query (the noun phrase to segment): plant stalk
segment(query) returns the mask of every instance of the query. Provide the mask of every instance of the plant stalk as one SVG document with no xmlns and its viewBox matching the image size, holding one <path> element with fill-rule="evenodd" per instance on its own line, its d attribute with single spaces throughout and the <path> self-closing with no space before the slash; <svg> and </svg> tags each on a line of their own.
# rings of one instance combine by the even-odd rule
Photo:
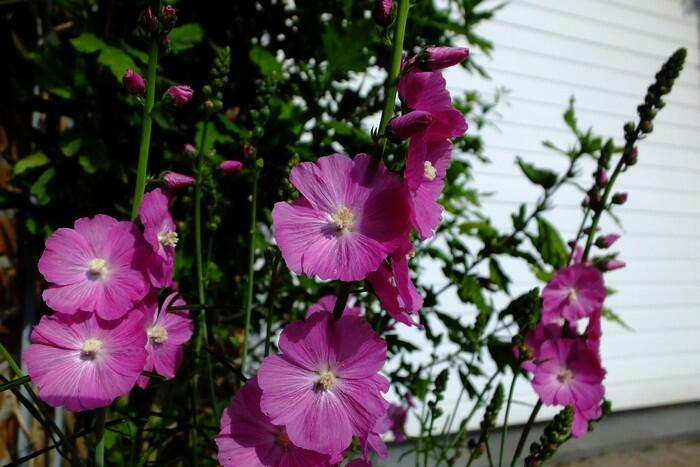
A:
<svg viewBox="0 0 700 467">
<path fill-rule="evenodd" d="M 540 410 L 543 404 L 541 400 L 538 401 L 533 409 L 529 418 L 524 428 L 518 443 L 515 451 L 513 457 L 510 467 L 514 467 L 517 461 L 521 454 L 528 436 L 536 417 Z"/>
<path fill-rule="evenodd" d="M 254 170 L 252 194 L 250 232 L 250 239 L 248 265 L 248 278 L 245 307 L 245 323 L 243 348 L 241 360 L 241 372 L 244 376 L 247 366 L 250 326 L 252 310 L 252 303 L 254 291 L 254 273 L 255 249 L 257 226 L 257 204 L 259 173 L 259 169 L 255 168 Z"/>
<path fill-rule="evenodd" d="M 96 443 L 94 456 L 95 466 L 98 467 L 104 467 L 104 444 L 105 440 L 104 437 L 107 408 L 105 407 L 95 410 L 95 435 Z"/>
<path fill-rule="evenodd" d="M 499 455 L 498 466 L 502 467 L 505 441 L 507 435 L 508 427 L 509 415 L 513 397 L 515 385 L 517 380 L 518 373 L 514 371 L 514 372 L 509 391 L 504 420 L 502 429 L 502 433 L 500 443 Z"/>
</svg>

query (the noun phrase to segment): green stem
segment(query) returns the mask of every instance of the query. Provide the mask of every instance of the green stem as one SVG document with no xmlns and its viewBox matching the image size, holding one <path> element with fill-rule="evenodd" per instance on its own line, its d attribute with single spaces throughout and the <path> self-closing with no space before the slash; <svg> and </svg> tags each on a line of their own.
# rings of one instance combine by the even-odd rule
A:
<svg viewBox="0 0 700 467">
<path fill-rule="evenodd" d="M 250 326 L 251 318 L 253 294 L 254 294 L 254 274 L 255 248 L 257 227 L 256 222 L 259 173 L 259 169 L 254 169 L 252 196 L 250 230 L 250 239 L 248 265 L 248 278 L 245 307 L 245 321 L 243 349 L 241 361 L 241 373 L 245 375 L 247 364 Z"/>
<path fill-rule="evenodd" d="M 348 301 L 351 289 L 352 283 L 348 282 L 340 282 L 337 295 L 336 302 L 333 309 L 333 316 L 335 320 L 339 320 L 342 316 Z"/>
<path fill-rule="evenodd" d="M 153 39 L 150 44 L 146 82 L 146 94 L 143 114 L 136 183 L 133 200 L 131 219 L 135 220 L 138 216 L 140 204 L 144 194 L 145 188 L 152 127 L 152 112 L 155 100 L 155 94 L 156 76 L 159 48 L 158 39 Z"/>
<path fill-rule="evenodd" d="M 276 293 L 275 281 L 277 274 L 279 262 L 279 258 L 276 254 L 272 261 L 272 265 L 270 275 L 270 290 L 266 316 L 266 326 L 265 341 L 264 354 L 266 358 L 269 354 L 271 345 L 272 331 L 272 320 L 275 303 L 275 291 Z"/>
<path fill-rule="evenodd" d="M 528 436 L 536 417 L 540 410 L 543 404 L 541 400 L 538 401 L 533 409 L 529 418 L 523 430 L 515 451 L 510 467 L 514 467 L 517 461 L 521 454 Z"/>
<path fill-rule="evenodd" d="M 498 466 L 501 467 L 503 462 L 503 456 L 504 452 L 505 440 L 507 436 L 509 416 L 511 406 L 516 382 L 518 374 L 517 372 L 514 372 L 513 377 L 509 391 L 508 399 L 507 401 L 504 421 L 503 423 L 501 439 L 500 441 L 499 458 Z"/>
<path fill-rule="evenodd" d="M 107 409 L 106 407 L 95 410 L 95 427 L 96 425 L 95 434 L 96 442 L 94 458 L 96 467 L 104 467 L 104 441 L 105 425 Z"/>
<path fill-rule="evenodd" d="M 385 138 L 385 131 L 389 121 L 394 116 L 394 108 L 397 90 L 398 79 L 401 69 L 401 64 L 404 40 L 410 2 L 409 0 L 400 0 L 398 7 L 397 17 L 395 25 L 395 31 L 393 39 L 392 60 L 388 76 L 385 85 L 386 92 L 384 108 L 381 115 L 380 123 L 378 129 L 378 134 L 380 138 Z"/>
<path fill-rule="evenodd" d="M 0 343 L 0 353 L 3 357 L 8 363 L 10 367 L 18 378 L 22 378 L 24 376 L 21 369 L 8 350 Z"/>
</svg>

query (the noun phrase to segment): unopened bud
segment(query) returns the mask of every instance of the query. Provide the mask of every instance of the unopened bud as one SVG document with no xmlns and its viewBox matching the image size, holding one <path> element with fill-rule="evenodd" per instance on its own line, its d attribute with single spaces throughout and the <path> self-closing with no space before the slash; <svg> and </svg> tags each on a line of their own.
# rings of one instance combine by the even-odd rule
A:
<svg viewBox="0 0 700 467">
<path fill-rule="evenodd" d="M 602 236 L 597 238 L 595 244 L 600 248 L 608 248 L 614 244 L 620 237 L 619 235 L 615 234 L 607 234 L 609 235 Z"/>
<path fill-rule="evenodd" d="M 158 23 L 157 17 L 150 7 L 143 11 L 142 11 L 139 18 L 139 22 L 146 31 L 152 32 L 156 30 Z"/>
<path fill-rule="evenodd" d="M 417 55 L 416 62 L 419 68 L 425 71 L 435 71 L 447 68 L 459 64 L 467 59 L 470 51 L 466 48 L 454 47 L 429 47 Z"/>
<path fill-rule="evenodd" d="M 249 157 L 255 153 L 256 149 L 253 145 L 249 144 L 246 143 L 243 147 L 243 152 L 245 156 Z"/>
<path fill-rule="evenodd" d="M 614 204 L 621 205 L 625 204 L 628 198 L 628 193 L 624 192 L 618 192 L 620 193 L 615 193 L 612 197 L 612 203 Z"/>
<path fill-rule="evenodd" d="M 391 24 L 394 5 L 393 0 L 375 0 L 375 2 L 372 14 L 374 21 L 380 26 L 385 27 Z"/>
<path fill-rule="evenodd" d="M 179 108 L 190 102 L 193 96 L 194 92 L 190 86 L 184 85 L 178 85 L 169 87 L 164 96 L 164 100 L 176 108 Z"/>
<path fill-rule="evenodd" d="M 600 167 L 599 167 L 595 173 L 595 179 L 596 183 L 599 187 L 603 187 L 607 182 L 608 181 L 608 177 L 606 172 L 604 168 Z"/>
<path fill-rule="evenodd" d="M 638 151 L 637 147 L 632 147 L 626 155 L 625 153 L 625 162 L 628 166 L 632 166 L 636 164 L 638 160 Z"/>
<path fill-rule="evenodd" d="M 396 142 L 404 140 L 429 127 L 432 123 L 433 119 L 430 112 L 416 110 L 392 119 L 389 124 L 387 131 L 388 135 L 391 140 Z"/>
<path fill-rule="evenodd" d="M 612 271 L 618 269 L 624 268 L 627 264 L 623 261 L 615 259 L 611 259 L 606 261 L 601 265 L 602 270 L 605 271 Z"/>
<path fill-rule="evenodd" d="M 127 69 L 122 79 L 122 83 L 126 91 L 130 94 L 134 95 L 138 95 L 142 94 L 145 90 L 146 86 L 146 82 L 138 73 L 131 69 Z"/>
<path fill-rule="evenodd" d="M 219 165 L 220 169 L 223 174 L 230 174 L 240 172 L 243 168 L 243 163 L 239 161 L 233 160 L 225 160 Z"/>
<path fill-rule="evenodd" d="M 166 188 L 169 189 L 177 189 L 189 186 L 195 184 L 195 179 L 192 177 L 174 172 L 169 171 L 164 173 L 162 178 Z"/>
<path fill-rule="evenodd" d="M 647 134 L 652 132 L 653 130 L 653 122 L 650 120 L 644 120 L 642 123 L 640 128 L 642 132 L 643 133 Z"/>
<path fill-rule="evenodd" d="M 198 152 L 196 148 L 196 147 L 189 143 L 186 143 L 183 147 L 183 152 L 185 155 L 192 156 L 196 156 Z"/>
</svg>

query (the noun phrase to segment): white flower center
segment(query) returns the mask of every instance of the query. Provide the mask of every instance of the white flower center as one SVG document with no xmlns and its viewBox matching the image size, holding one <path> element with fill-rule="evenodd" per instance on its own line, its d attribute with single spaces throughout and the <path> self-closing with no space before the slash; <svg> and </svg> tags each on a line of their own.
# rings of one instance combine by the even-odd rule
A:
<svg viewBox="0 0 700 467">
<path fill-rule="evenodd" d="M 572 287 L 571 287 L 567 289 L 567 296 L 570 301 L 578 301 L 578 293 L 576 289 Z"/>
<path fill-rule="evenodd" d="M 354 215 L 349 209 L 345 207 L 341 207 L 337 212 L 332 215 L 333 222 L 338 230 L 347 232 L 351 230 L 353 226 L 354 222 Z"/>
<path fill-rule="evenodd" d="M 561 383 L 563 384 L 567 384 L 571 382 L 574 378 L 574 374 L 573 373 L 570 369 L 566 368 L 565 368 L 561 370 L 557 376 L 557 380 Z"/>
<path fill-rule="evenodd" d="M 333 373 L 327 370 L 321 373 L 317 383 L 320 389 L 326 391 L 330 390 L 334 388 L 336 384 L 336 379 Z"/>
<path fill-rule="evenodd" d="M 432 181 L 437 177 L 437 171 L 430 161 L 425 161 L 424 164 L 424 176 L 427 180 Z"/>
<path fill-rule="evenodd" d="M 109 275 L 110 270 L 105 259 L 99 257 L 91 259 L 88 263 L 88 274 L 90 278 L 97 279 L 104 279 Z"/>
<path fill-rule="evenodd" d="M 90 360 L 94 360 L 102 349 L 102 341 L 95 339 L 91 338 L 84 341 L 81 351 L 81 355 L 82 357 Z"/>
<path fill-rule="evenodd" d="M 159 325 L 148 327 L 147 334 L 150 341 L 158 344 L 162 344 L 167 340 L 168 336 L 168 332 L 163 326 Z"/>
<path fill-rule="evenodd" d="M 173 231 L 169 231 L 165 232 L 158 232 L 158 241 L 165 247 L 175 247 L 178 242 L 178 236 L 177 232 Z"/>
</svg>

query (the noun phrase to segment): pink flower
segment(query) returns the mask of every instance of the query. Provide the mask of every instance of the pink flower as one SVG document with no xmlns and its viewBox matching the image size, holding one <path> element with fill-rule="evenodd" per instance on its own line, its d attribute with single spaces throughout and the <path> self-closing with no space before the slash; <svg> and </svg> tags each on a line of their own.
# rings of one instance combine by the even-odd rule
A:
<svg viewBox="0 0 700 467">
<path fill-rule="evenodd" d="M 428 47 L 425 51 L 419 54 L 416 58 L 416 63 L 420 69 L 428 71 L 434 71 L 444 69 L 458 64 L 466 60 L 469 55 L 469 50 L 465 48 L 455 47 Z"/>
<path fill-rule="evenodd" d="M 240 172 L 243 168 L 243 163 L 239 161 L 233 160 L 226 160 L 220 163 L 220 169 L 223 174 L 230 174 Z"/>
<path fill-rule="evenodd" d="M 58 312 L 72 314 L 80 310 L 95 311 L 101 318 L 110 320 L 120 318 L 145 296 L 149 288 L 144 272 L 143 258 L 148 257 L 148 247 L 137 227 L 132 222 L 120 221 L 108 216 L 99 214 L 92 218 L 82 218 L 75 221 L 74 228 L 60 228 L 46 240 L 46 247 L 38 263 L 39 270 L 47 281 L 53 284 L 43 292 L 43 298 L 47 305 Z"/>
<path fill-rule="evenodd" d="M 467 130 L 467 124 L 463 114 L 452 106 L 451 98 L 446 86 L 446 81 L 440 72 L 430 72 L 410 71 L 399 80 L 398 89 L 399 95 L 406 107 L 414 111 L 424 111 L 430 113 L 432 117 L 432 124 L 428 127 L 429 137 L 437 139 L 459 137 L 464 135 Z"/>
<path fill-rule="evenodd" d="M 574 407 L 574 417 L 570 432 L 574 438 L 581 438 L 588 430 L 589 421 L 599 419 L 602 415 L 602 410 L 600 404 L 598 404 L 587 410 L 581 410 Z"/>
<path fill-rule="evenodd" d="M 426 111 L 416 110 L 394 118 L 390 121 L 388 131 L 389 137 L 394 141 L 401 141 L 409 138 L 417 133 L 426 129 L 432 124 L 432 114 Z"/>
<path fill-rule="evenodd" d="M 389 405 L 387 414 L 391 422 L 391 426 L 390 429 L 394 437 L 395 442 L 399 443 L 406 440 L 405 427 L 408 411 L 408 406 L 404 407 L 393 403 Z"/>
<path fill-rule="evenodd" d="M 169 193 L 160 187 L 144 195 L 139 212 L 140 219 L 144 226 L 144 237 L 153 251 L 149 263 L 148 274 L 153 286 L 161 288 L 171 287 L 172 281 L 172 275 L 175 259 L 175 248 L 178 242 L 178 237 L 175 224 L 169 211 Z"/>
<path fill-rule="evenodd" d="M 169 171 L 164 174 L 162 178 L 165 183 L 165 187 L 170 190 L 175 189 L 183 188 L 194 184 L 196 180 L 192 177 L 174 172 Z"/>
<path fill-rule="evenodd" d="M 293 168 L 289 179 L 302 195 L 293 203 L 277 202 L 272 212 L 275 239 L 289 268 L 297 274 L 316 275 L 323 279 L 338 279 L 344 281 L 355 281 L 364 279 L 367 274 L 377 269 L 381 263 L 405 238 L 408 230 L 406 197 L 399 177 L 388 171 L 380 161 L 372 161 L 369 155 L 359 154 L 353 159 L 337 154 L 320 158 L 316 163 L 304 162 Z"/>
<path fill-rule="evenodd" d="M 599 405 L 603 398 L 604 390 L 602 383 L 605 373 L 596 355 L 586 345 L 582 340 L 562 338 L 545 341 L 542 345 L 538 357 L 540 361 L 535 370 L 532 383 L 534 389 L 544 404 L 565 406 L 570 405 L 579 410 L 587 410 Z"/>
<path fill-rule="evenodd" d="M 580 265 L 574 265 L 560 269 L 554 275 L 543 289 L 542 296 L 543 323 L 547 324 L 563 318 L 572 322 L 590 315 L 601 307 L 606 296 L 606 291 L 602 275 L 598 270 L 592 267 Z"/>
<path fill-rule="evenodd" d="M 183 348 L 184 344 L 189 341 L 193 333 L 193 323 L 187 310 L 177 311 L 167 311 L 170 306 L 177 307 L 186 305 L 185 301 L 176 293 L 172 293 L 165 298 L 159 309 L 157 305 L 157 294 L 153 294 L 155 298 L 152 303 L 146 304 L 145 315 L 146 315 L 145 328 L 148 339 L 146 345 L 147 357 L 143 370 L 148 371 L 154 371 L 168 379 L 173 378 L 184 357 Z M 141 388 L 145 388 L 149 380 L 148 376 L 140 376 L 137 383 Z"/>
<path fill-rule="evenodd" d="M 413 318 L 414 314 L 420 310 L 423 304 L 423 300 L 412 281 L 408 264 L 408 256 L 412 253 L 413 247 L 410 241 L 405 241 L 403 245 L 392 254 L 389 260 L 383 262 L 377 270 L 368 275 L 368 279 L 383 306 L 394 319 L 407 325 L 421 327 Z"/>
<path fill-rule="evenodd" d="M 320 312 L 327 312 L 332 313 L 334 309 L 337 299 L 336 295 L 327 295 L 322 297 L 315 303 L 308 308 L 306 316 L 307 318 L 313 314 Z M 356 306 L 352 307 L 347 304 L 343 312 L 343 316 L 360 316 L 362 312 L 361 308 Z"/>
<path fill-rule="evenodd" d="M 297 446 L 334 456 L 344 451 L 350 444 L 353 436 L 364 437 L 371 433 L 378 419 L 386 412 L 387 404 L 380 393 L 388 391 L 388 381 L 378 373 L 386 361 L 386 342 L 375 334 L 367 321 L 359 317 L 344 316 L 337 322 L 328 312 L 319 312 L 302 321 L 297 321 L 287 325 L 280 337 L 279 344 L 282 354 L 268 357 L 261 364 L 257 379 L 262 390 L 261 407 L 274 424 L 286 426 L 289 439 Z"/>
<path fill-rule="evenodd" d="M 425 131 L 414 136 L 409 143 L 406 167 L 404 173 L 405 184 L 409 193 L 410 217 L 412 226 L 416 229 L 422 241 L 431 237 L 441 221 L 442 208 L 438 201 L 444 185 L 443 179 L 446 175 L 450 162 L 452 147 L 451 143 L 444 139 L 431 139 L 428 132 Z"/>
<path fill-rule="evenodd" d="M 134 386 L 146 359 L 146 336 L 143 330 L 143 318 L 140 312 L 132 312 L 121 320 L 105 321 L 90 313 L 77 313 L 73 315 L 58 314 L 51 316 L 44 316 L 32 332 L 31 345 L 23 352 L 22 359 L 33 382 L 37 385 L 40 397 L 51 406 L 63 406 L 67 409 L 76 412 L 108 406 L 116 398 L 126 393 Z"/>
<path fill-rule="evenodd" d="M 171 86 L 166 92 L 165 98 L 167 102 L 173 105 L 174 107 L 179 108 L 183 106 L 188 103 L 192 99 L 194 92 L 192 88 L 186 85 L 178 85 L 174 86 Z"/>
<path fill-rule="evenodd" d="M 134 95 L 138 95 L 142 94 L 145 90 L 146 85 L 145 81 L 138 73 L 131 69 L 127 69 L 122 79 L 122 83 L 126 91 L 130 94 Z"/>
<path fill-rule="evenodd" d="M 597 238 L 595 244 L 600 248 L 608 248 L 614 244 L 620 237 L 620 235 L 614 234 L 609 234 L 604 236 Z"/>
<path fill-rule="evenodd" d="M 290 440 L 284 427 L 272 424 L 268 417 L 261 412 L 260 407 L 261 392 L 257 378 L 253 377 L 237 392 L 228 408 L 223 412 L 220 424 L 221 430 L 215 439 L 218 449 L 218 460 L 223 467 L 330 467 L 329 456 L 297 447 Z"/>
<path fill-rule="evenodd" d="M 540 360 L 540 350 L 543 343 L 550 340 L 556 340 L 561 338 L 563 334 L 563 329 L 564 321 L 562 320 L 548 324 L 544 324 L 540 321 L 536 328 L 528 334 L 525 343 L 532 353 L 533 359 L 521 362 L 521 367 L 527 371 L 534 372 L 536 367 L 536 362 Z M 577 333 L 574 325 L 569 322 L 569 331 L 573 334 Z"/>
<path fill-rule="evenodd" d="M 387 447 L 382 438 L 381 435 L 386 432 L 391 428 L 392 423 L 387 414 L 383 414 L 376 422 L 372 430 L 367 436 L 360 439 L 360 447 L 365 459 L 369 459 L 369 449 L 372 449 L 380 459 L 386 459 L 388 452 Z"/>
</svg>

